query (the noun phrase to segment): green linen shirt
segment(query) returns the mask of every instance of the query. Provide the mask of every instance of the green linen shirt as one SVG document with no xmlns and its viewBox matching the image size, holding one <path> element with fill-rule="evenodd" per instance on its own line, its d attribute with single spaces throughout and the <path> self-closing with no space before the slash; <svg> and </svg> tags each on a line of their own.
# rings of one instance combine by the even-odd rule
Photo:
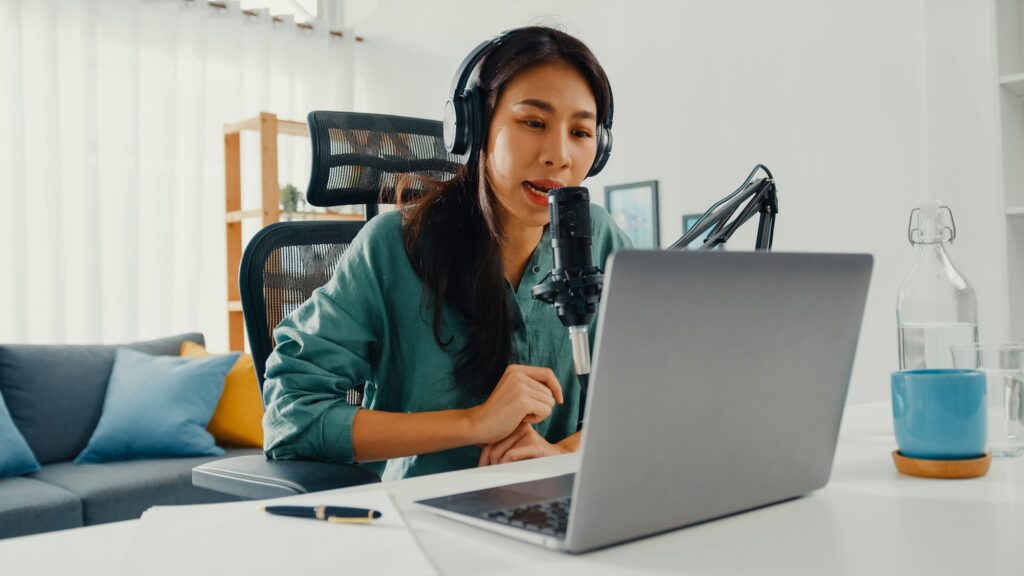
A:
<svg viewBox="0 0 1024 576">
<path fill-rule="evenodd" d="M 353 463 L 352 424 L 358 408 L 345 402 L 347 390 L 366 382 L 363 408 L 404 413 L 470 408 L 479 402 L 457 386 L 453 377 L 457 359 L 437 344 L 432 328 L 432 314 L 423 307 L 424 284 L 411 266 L 403 245 L 401 212 L 386 212 L 367 223 L 344 253 L 332 278 L 279 324 L 273 333 L 277 346 L 268 359 L 263 394 L 266 408 L 263 422 L 266 454 L 273 459 L 300 459 Z M 550 417 L 534 427 L 548 442 L 556 443 L 575 432 L 579 395 L 567 332 L 552 307 L 532 298 L 530 289 L 548 274 L 554 264 L 547 228 L 517 288 L 507 283 L 514 322 L 514 364 L 550 367 L 562 385 L 565 403 L 555 405 Z M 368 465 L 388 480 L 477 466 L 480 446 L 464 447 L 392 460 Z M 631 246 L 630 240 L 602 207 L 591 204 L 594 262 L 603 269 L 610 253 Z M 442 336 L 454 338 L 449 351 L 459 350 L 470 337 L 460 314 L 446 304 L 442 312 Z M 596 329 L 596 318 L 590 329 L 591 347 Z"/>
</svg>

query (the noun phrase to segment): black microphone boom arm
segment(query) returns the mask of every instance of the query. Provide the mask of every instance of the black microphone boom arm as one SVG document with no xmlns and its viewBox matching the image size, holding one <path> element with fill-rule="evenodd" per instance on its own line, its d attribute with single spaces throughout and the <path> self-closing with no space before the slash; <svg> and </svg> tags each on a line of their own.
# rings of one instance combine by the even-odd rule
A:
<svg viewBox="0 0 1024 576">
<path fill-rule="evenodd" d="M 777 192 L 772 174 L 765 166 L 758 164 L 739 188 L 732 193 L 710 207 L 692 227 L 678 240 L 668 247 L 669 250 L 710 250 L 728 241 L 736 230 L 756 214 L 760 214 L 755 250 L 771 251 L 773 240 L 775 216 L 778 212 Z M 697 240 L 709 229 L 710 232 L 702 244 L 691 249 L 690 244 Z M 766 173 L 767 177 L 753 180 L 753 176 L 760 169 Z M 737 210 L 740 210 L 739 214 L 730 222 Z M 744 202 L 748 204 L 740 209 Z"/>
</svg>

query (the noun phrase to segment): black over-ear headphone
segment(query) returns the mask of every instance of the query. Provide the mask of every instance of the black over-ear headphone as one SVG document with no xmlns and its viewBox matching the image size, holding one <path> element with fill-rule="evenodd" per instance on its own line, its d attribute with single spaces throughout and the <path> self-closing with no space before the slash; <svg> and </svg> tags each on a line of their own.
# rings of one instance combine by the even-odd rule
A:
<svg viewBox="0 0 1024 576">
<path fill-rule="evenodd" d="M 467 164 L 482 146 L 483 132 L 482 118 L 484 107 L 484 97 L 480 92 L 477 80 L 477 67 L 484 57 L 503 42 L 514 30 L 505 32 L 493 39 L 483 42 L 467 55 L 459 67 L 454 77 L 450 95 L 445 104 L 443 124 L 443 137 L 448 152 L 458 156 L 463 164 Z M 595 136 L 597 145 L 595 158 L 587 176 L 593 176 L 599 173 L 608 161 L 612 148 L 612 135 L 611 131 L 614 107 L 610 84 L 608 88 L 609 100 L 603 122 L 598 125 Z"/>
</svg>

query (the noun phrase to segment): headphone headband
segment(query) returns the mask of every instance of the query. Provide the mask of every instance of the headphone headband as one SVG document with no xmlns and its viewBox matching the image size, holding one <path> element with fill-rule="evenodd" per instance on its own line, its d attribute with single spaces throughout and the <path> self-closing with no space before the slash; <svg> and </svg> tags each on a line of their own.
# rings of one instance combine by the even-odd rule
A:
<svg viewBox="0 0 1024 576">
<path fill-rule="evenodd" d="M 459 95 L 465 93 L 468 84 L 471 76 L 476 70 L 477 65 L 489 51 L 500 45 L 507 36 L 510 31 L 506 31 L 494 38 L 481 43 L 468 54 L 460 65 L 453 79 L 450 94 L 455 95 Z"/>
</svg>

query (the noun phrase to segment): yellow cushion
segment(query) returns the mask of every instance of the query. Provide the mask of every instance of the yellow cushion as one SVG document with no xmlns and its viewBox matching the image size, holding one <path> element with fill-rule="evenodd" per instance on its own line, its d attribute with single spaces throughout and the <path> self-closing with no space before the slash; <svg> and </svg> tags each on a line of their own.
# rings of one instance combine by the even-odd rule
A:
<svg viewBox="0 0 1024 576">
<path fill-rule="evenodd" d="M 260 396 L 252 355 L 242 354 L 226 376 L 224 388 L 218 404 L 207 428 L 220 444 L 263 448 L 263 432 L 262 427 L 263 407 Z M 209 354 L 203 346 L 187 340 L 181 345 L 180 356 L 195 357 L 205 356 Z"/>
</svg>

